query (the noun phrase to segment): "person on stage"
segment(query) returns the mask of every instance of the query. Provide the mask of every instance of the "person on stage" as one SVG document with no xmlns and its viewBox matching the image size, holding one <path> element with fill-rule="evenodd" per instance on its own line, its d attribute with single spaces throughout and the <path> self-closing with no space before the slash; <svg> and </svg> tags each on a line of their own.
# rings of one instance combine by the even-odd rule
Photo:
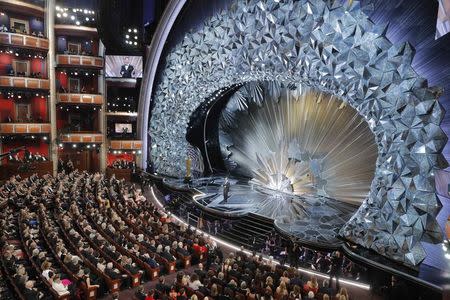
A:
<svg viewBox="0 0 450 300">
<path fill-rule="evenodd" d="M 223 194 L 224 202 L 226 203 L 229 197 L 230 183 L 228 180 L 228 177 L 226 177 L 225 180 L 223 187 Z"/>
</svg>

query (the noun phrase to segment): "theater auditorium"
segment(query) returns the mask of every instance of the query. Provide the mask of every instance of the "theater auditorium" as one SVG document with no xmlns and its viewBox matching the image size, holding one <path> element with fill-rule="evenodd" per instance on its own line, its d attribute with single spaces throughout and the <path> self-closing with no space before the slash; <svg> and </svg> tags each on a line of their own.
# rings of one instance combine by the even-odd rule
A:
<svg viewBox="0 0 450 300">
<path fill-rule="evenodd" d="M 156 299 L 179 300 L 450 300 L 450 143 L 450 49 L 450 0 L 0 0 L 0 300 L 151 300 Z"/>
</svg>

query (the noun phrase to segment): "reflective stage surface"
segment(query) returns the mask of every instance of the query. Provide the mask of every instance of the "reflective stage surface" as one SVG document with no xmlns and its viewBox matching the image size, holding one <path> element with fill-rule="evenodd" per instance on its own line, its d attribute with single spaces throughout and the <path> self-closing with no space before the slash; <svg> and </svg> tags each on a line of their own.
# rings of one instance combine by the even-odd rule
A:
<svg viewBox="0 0 450 300">
<path fill-rule="evenodd" d="M 165 183 L 176 188 L 188 188 L 195 189 L 198 193 L 193 198 L 196 203 L 207 210 L 231 216 L 243 216 L 249 213 L 257 214 L 274 220 L 275 225 L 281 232 L 294 237 L 305 243 L 320 247 L 335 248 L 339 247 L 342 242 L 337 236 L 340 229 L 356 211 L 357 207 L 353 205 L 329 198 L 317 195 L 307 194 L 297 195 L 270 189 L 255 182 L 239 179 L 229 178 L 230 186 L 228 200 L 224 201 L 223 191 L 224 177 L 208 177 L 206 178 L 194 179 L 190 185 L 185 184 L 182 179 L 165 179 Z"/>
</svg>

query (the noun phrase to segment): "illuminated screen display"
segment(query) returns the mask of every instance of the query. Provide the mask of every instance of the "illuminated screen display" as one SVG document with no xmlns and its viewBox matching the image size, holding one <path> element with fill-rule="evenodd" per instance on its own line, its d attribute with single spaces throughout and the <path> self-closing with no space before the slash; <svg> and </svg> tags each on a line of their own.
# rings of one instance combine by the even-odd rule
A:
<svg viewBox="0 0 450 300">
<path fill-rule="evenodd" d="M 115 132 L 118 133 L 132 133 L 132 124 L 128 123 L 116 123 L 115 126 Z"/>
<path fill-rule="evenodd" d="M 106 55 L 105 67 L 106 77 L 121 78 L 142 78 L 143 68 L 143 60 L 142 56 L 126 56 Z"/>
</svg>

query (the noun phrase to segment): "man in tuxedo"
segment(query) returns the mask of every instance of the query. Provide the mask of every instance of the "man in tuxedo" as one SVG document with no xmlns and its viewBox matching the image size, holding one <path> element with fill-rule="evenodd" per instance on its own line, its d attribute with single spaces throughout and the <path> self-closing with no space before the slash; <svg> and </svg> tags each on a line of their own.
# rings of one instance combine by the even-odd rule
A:
<svg viewBox="0 0 450 300">
<path fill-rule="evenodd" d="M 165 294 L 169 293 L 170 289 L 170 286 L 166 285 L 165 282 L 165 277 L 163 276 L 159 276 L 158 282 L 155 287 L 156 289 L 157 290 L 162 293 Z"/>
<path fill-rule="evenodd" d="M 225 178 L 225 183 L 223 185 L 223 193 L 224 203 L 227 203 L 228 198 L 229 198 L 230 182 L 229 183 L 228 178 Z"/>
<path fill-rule="evenodd" d="M 23 293 L 25 297 L 26 300 L 37 300 L 41 298 L 39 292 L 33 288 L 34 286 L 34 282 L 32 281 L 27 281 L 24 288 Z"/>
<path fill-rule="evenodd" d="M 129 62 L 129 57 L 125 57 L 124 59 L 124 63 L 121 67 L 120 73 L 123 79 L 124 78 L 132 78 L 132 76 L 134 69 L 133 64 L 132 66 Z"/>
<path fill-rule="evenodd" d="M 335 277 L 336 279 L 336 289 L 338 292 L 340 288 L 339 279 L 342 270 L 343 258 L 342 254 L 338 251 L 335 251 L 332 256 L 331 261 L 330 275 L 329 282 L 329 288 L 331 288 L 332 282 L 332 278 Z"/>
</svg>

